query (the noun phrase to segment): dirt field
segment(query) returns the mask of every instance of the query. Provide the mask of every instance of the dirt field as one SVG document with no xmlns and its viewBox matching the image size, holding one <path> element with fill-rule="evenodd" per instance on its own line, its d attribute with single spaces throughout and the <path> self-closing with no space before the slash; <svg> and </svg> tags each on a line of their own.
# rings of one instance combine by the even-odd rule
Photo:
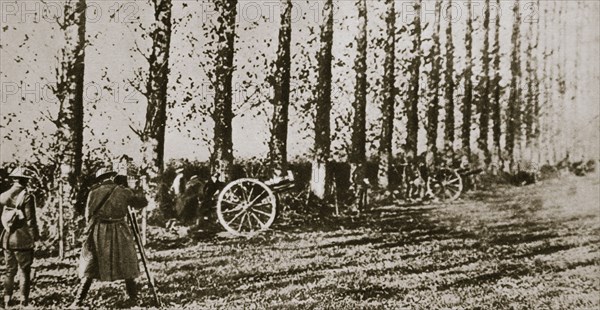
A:
<svg viewBox="0 0 600 310">
<path fill-rule="evenodd" d="M 460 201 L 449 205 L 436 204 L 410 207 L 390 206 L 378 208 L 358 219 L 344 218 L 334 222 L 300 227 L 278 226 L 272 231 L 250 240 L 229 238 L 223 234 L 207 237 L 161 239 L 150 244 L 151 267 L 157 280 L 162 298 L 173 308 L 282 309 L 597 309 L 600 305 L 600 220 L 600 184 L 598 176 L 582 178 L 571 177 L 520 188 L 504 187 L 472 194 Z M 71 301 L 76 281 L 74 260 L 59 263 L 53 259 L 36 261 L 37 277 L 32 297 L 36 306 L 62 308 Z M 88 299 L 91 308 L 120 306 L 125 299 L 123 283 L 106 284 L 95 283 Z M 148 290 L 144 288 L 144 306 L 150 306 Z"/>
</svg>

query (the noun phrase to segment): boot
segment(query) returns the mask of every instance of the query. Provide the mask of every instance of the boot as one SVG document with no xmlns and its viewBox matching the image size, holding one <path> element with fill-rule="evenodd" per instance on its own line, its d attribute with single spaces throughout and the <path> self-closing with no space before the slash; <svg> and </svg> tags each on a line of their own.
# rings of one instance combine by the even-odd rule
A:
<svg viewBox="0 0 600 310">
<path fill-rule="evenodd" d="M 11 295 L 5 295 L 4 298 L 3 303 L 4 309 L 8 309 L 10 305 L 11 299 Z"/>
<path fill-rule="evenodd" d="M 24 272 L 23 275 L 22 282 L 20 286 L 20 292 L 21 296 L 20 305 L 23 308 L 29 306 L 29 302 L 30 288 L 31 283 L 30 272 Z"/>
<path fill-rule="evenodd" d="M 84 301 L 87 296 L 87 295 L 92 283 L 92 279 L 88 278 L 83 278 L 79 287 L 76 293 L 75 299 L 71 305 L 70 308 L 78 308 L 82 307 Z"/>
<path fill-rule="evenodd" d="M 128 303 L 130 307 L 136 306 L 138 302 L 137 295 L 138 291 L 137 286 L 134 279 L 126 279 L 125 282 L 127 294 L 129 298 Z"/>
</svg>

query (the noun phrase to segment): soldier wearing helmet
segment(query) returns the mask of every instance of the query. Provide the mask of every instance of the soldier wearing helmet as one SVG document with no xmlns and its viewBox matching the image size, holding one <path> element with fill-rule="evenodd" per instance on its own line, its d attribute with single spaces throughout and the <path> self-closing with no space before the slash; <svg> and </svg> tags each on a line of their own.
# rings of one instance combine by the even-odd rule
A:
<svg viewBox="0 0 600 310">
<path fill-rule="evenodd" d="M 12 187 L 8 190 L 0 195 L 0 205 L 2 209 L 1 219 L 3 230 L 0 236 L 1 245 L 4 250 L 5 257 L 6 271 L 4 282 L 4 307 L 7 308 L 11 302 L 14 285 L 14 279 L 19 269 L 23 277 L 20 282 L 21 306 L 27 306 L 29 302 L 29 298 L 31 279 L 31 267 L 33 263 L 35 242 L 37 241 L 39 236 L 35 212 L 35 197 L 27 189 L 28 181 L 35 176 L 34 172 L 28 169 L 21 167 L 16 167 L 8 177 L 13 181 Z"/>
<path fill-rule="evenodd" d="M 135 279 L 139 274 L 138 260 L 135 248 L 134 238 L 127 223 L 126 217 L 128 212 L 128 206 L 135 208 L 143 208 L 147 203 L 143 193 L 135 192 L 122 184 L 116 184 L 114 178 L 118 173 L 112 171 L 111 164 L 96 171 L 96 183 L 89 191 L 85 213 L 88 224 L 85 233 L 86 238 L 82 247 L 79 271 L 81 282 L 76 293 L 76 298 L 72 306 L 77 307 L 82 305 L 94 279 L 105 281 L 125 280 L 126 288 L 131 303 L 135 304 L 137 300 L 137 291 Z"/>
</svg>

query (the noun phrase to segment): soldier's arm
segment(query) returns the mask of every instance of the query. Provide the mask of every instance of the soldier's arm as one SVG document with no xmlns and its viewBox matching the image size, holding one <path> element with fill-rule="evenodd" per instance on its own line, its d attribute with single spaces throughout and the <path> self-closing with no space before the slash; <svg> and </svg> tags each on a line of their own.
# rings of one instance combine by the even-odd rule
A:
<svg viewBox="0 0 600 310">
<path fill-rule="evenodd" d="M 27 228 L 33 237 L 35 241 L 39 239 L 39 230 L 37 225 L 37 221 L 35 207 L 36 209 L 35 199 L 32 195 L 28 195 L 24 202 L 25 217 L 27 224 Z"/>
<path fill-rule="evenodd" d="M 133 190 L 129 189 L 128 201 L 127 201 L 129 206 L 136 209 L 140 209 L 145 207 L 148 205 L 148 201 L 145 196 L 142 190 Z"/>
</svg>

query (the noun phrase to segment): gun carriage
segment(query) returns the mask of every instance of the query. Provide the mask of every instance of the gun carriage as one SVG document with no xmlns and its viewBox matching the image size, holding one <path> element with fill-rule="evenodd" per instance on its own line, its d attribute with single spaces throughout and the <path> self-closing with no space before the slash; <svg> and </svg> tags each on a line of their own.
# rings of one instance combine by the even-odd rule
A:
<svg viewBox="0 0 600 310">
<path fill-rule="evenodd" d="M 396 198 L 402 198 L 410 200 L 431 200 L 449 202 L 457 200 L 461 195 L 465 189 L 465 180 L 474 175 L 481 173 L 481 169 L 460 168 L 456 169 L 443 167 L 430 169 L 423 166 L 411 169 L 410 165 L 402 163 L 397 171 L 401 177 L 401 184 L 394 192 Z"/>
<path fill-rule="evenodd" d="M 216 204 L 216 211 L 219 223 L 229 232 L 235 235 L 242 236 L 251 236 L 261 231 L 269 229 L 276 219 L 278 210 L 277 201 L 277 196 L 295 187 L 293 173 L 289 170 L 287 176 L 273 178 L 264 182 L 260 180 L 252 178 L 246 178 L 238 179 L 227 184 L 217 193 Z"/>
</svg>

